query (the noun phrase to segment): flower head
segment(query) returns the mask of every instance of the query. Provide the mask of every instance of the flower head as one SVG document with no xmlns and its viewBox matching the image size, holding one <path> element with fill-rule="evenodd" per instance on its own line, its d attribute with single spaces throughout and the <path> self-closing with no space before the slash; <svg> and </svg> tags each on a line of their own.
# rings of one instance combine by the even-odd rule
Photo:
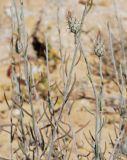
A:
<svg viewBox="0 0 127 160">
<path fill-rule="evenodd" d="M 69 12 L 68 10 L 67 15 L 66 17 L 69 28 L 70 32 L 75 33 L 73 34 L 77 34 L 79 32 L 80 28 L 80 24 L 78 20 L 77 21 L 76 16 L 75 18 L 70 10 Z"/>
<path fill-rule="evenodd" d="M 95 55 L 99 56 L 97 57 L 102 57 L 103 56 L 105 52 L 105 48 L 104 43 L 102 39 L 102 37 L 100 32 L 99 30 L 96 41 L 94 48 Z"/>
</svg>

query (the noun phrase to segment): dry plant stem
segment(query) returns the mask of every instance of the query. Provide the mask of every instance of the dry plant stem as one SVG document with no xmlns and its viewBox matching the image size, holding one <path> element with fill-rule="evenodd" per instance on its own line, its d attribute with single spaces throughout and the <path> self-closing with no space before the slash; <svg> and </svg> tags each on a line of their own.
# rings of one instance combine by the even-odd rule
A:
<svg viewBox="0 0 127 160">
<path fill-rule="evenodd" d="M 61 117 L 64 106 L 66 103 L 69 97 L 71 91 L 73 87 L 73 85 L 72 85 L 70 90 L 70 83 L 72 78 L 72 74 L 75 64 L 76 57 L 78 49 L 80 45 L 80 38 L 83 25 L 85 18 L 91 7 L 91 6 L 90 6 L 86 4 L 84 8 L 84 9 L 81 20 L 80 24 L 79 31 L 75 36 L 74 34 L 75 40 L 75 48 L 72 61 L 68 76 L 67 77 L 67 78 L 64 89 L 64 100 L 61 106 L 60 113 L 58 117 L 58 122 L 60 118 Z M 92 0 L 90 0 L 91 4 L 92 5 Z"/>
<path fill-rule="evenodd" d="M 53 146 L 56 135 L 56 131 L 61 117 L 63 109 L 68 99 L 69 93 L 70 89 L 69 91 L 70 82 L 72 75 L 72 74 L 74 67 L 77 53 L 79 45 L 79 39 L 80 37 L 83 24 L 87 11 L 86 7 L 85 5 L 85 9 L 84 9 L 80 25 L 80 30 L 78 34 L 75 38 L 76 38 L 76 42 L 78 43 L 75 44 L 75 48 L 72 61 L 71 65 L 67 79 L 65 83 L 64 92 L 64 98 L 63 102 L 61 106 L 60 112 L 58 116 L 58 119 L 57 119 L 55 127 L 53 132 L 52 141 L 50 147 L 49 153 L 48 156 L 48 160 L 52 159 L 51 158 L 51 156 L 53 152 Z M 46 50 L 48 51 L 47 48 Z"/>
<path fill-rule="evenodd" d="M 32 99 L 32 88 L 31 90 L 32 87 L 30 83 L 31 83 L 30 67 L 28 60 L 27 54 L 28 40 L 27 41 L 25 45 L 25 37 L 26 37 L 25 35 L 23 42 L 24 42 L 23 46 L 24 46 L 23 50 L 24 56 L 24 62 L 25 76 L 25 80 L 28 94 L 29 98 L 29 103 L 31 108 L 32 118 L 32 123 L 34 131 L 35 133 L 36 131 L 36 123 L 34 109 Z M 26 35 L 25 30 L 25 28 L 23 28 L 23 34 Z M 36 133 L 35 134 L 36 136 Z"/>
<path fill-rule="evenodd" d="M 49 108 L 52 112 L 53 114 L 53 110 L 54 106 L 52 102 L 50 94 L 51 94 L 50 83 L 49 73 L 48 58 L 48 45 L 47 38 L 45 35 L 45 37 L 46 41 L 45 39 L 46 47 L 46 60 L 47 72 L 48 86 L 48 102 Z M 58 126 L 57 125 L 55 121 L 55 127 L 54 125 L 53 133 L 50 139 L 51 139 L 49 147 L 48 160 L 50 160 L 52 155 L 53 151 L 54 140 L 56 136 L 56 131 Z"/>
<path fill-rule="evenodd" d="M 76 138 L 76 134 L 72 126 L 72 123 L 69 115 L 69 123 L 71 127 L 72 137 L 73 141 L 72 144 L 73 146 L 71 147 L 75 149 L 74 150 L 76 154 L 75 159 L 79 160 L 78 159 L 78 155 L 77 148 Z"/>
<path fill-rule="evenodd" d="M 45 35 L 46 50 L 46 62 L 47 74 L 48 88 L 48 101 L 49 109 L 51 110 L 52 114 L 54 113 L 53 108 L 54 110 L 54 105 L 51 99 L 51 87 L 50 89 L 51 84 L 50 79 L 49 67 L 48 63 L 49 65 L 48 58 L 48 47 L 47 36 Z M 50 160 L 52 154 L 54 149 L 53 147 L 54 143 L 55 138 L 56 139 L 57 134 L 56 130 L 57 131 L 59 121 L 56 122 L 56 119 L 53 115 L 52 119 L 53 117 L 54 123 L 53 134 L 52 134 L 50 143 L 49 150 L 48 159 Z"/>
<path fill-rule="evenodd" d="M 123 77 L 122 72 L 123 74 L 121 64 L 120 66 L 120 72 L 122 85 L 121 86 L 121 99 L 120 112 L 119 110 L 120 117 L 119 130 L 119 134 L 116 139 L 115 144 L 113 148 L 113 150 L 110 156 L 109 160 L 113 160 L 116 159 L 119 151 L 119 146 L 121 143 L 121 139 L 123 138 L 125 131 L 122 127 L 124 126 L 124 117 L 122 116 L 125 116 L 121 114 L 123 109 L 125 109 L 125 104 L 123 95 L 124 83 Z"/>
<path fill-rule="evenodd" d="M 21 72 L 21 68 L 20 63 L 21 65 L 20 55 L 18 55 L 19 65 L 19 70 L 20 74 L 19 79 L 19 83 L 16 76 L 16 73 L 14 72 L 14 68 L 13 66 L 12 71 L 13 75 L 11 76 L 15 77 L 15 82 L 17 86 L 16 87 L 16 91 L 17 95 L 15 96 L 18 96 L 18 102 L 17 102 L 19 105 L 20 113 L 19 120 L 20 118 L 21 129 L 24 136 L 23 122 L 23 118 L 21 117 L 23 117 L 23 113 L 21 103 L 21 98 L 20 94 L 21 96 L 20 92 L 21 94 L 20 85 L 20 80 L 22 77 Z M 17 25 L 18 31 L 22 30 L 20 28 L 20 24 L 18 16 L 18 12 L 15 0 L 13 0 L 12 6 L 13 5 L 15 10 L 15 14 L 17 21 L 18 27 Z M 20 37 L 22 35 L 17 35 Z M 14 32 L 14 29 L 12 26 L 13 30 Z M 13 23 L 15 23 L 14 21 Z M 18 33 L 20 34 L 20 32 Z M 14 61 L 13 63 L 15 63 Z M 13 54 L 13 51 L 12 52 Z"/>
<path fill-rule="evenodd" d="M 110 25 L 109 23 L 107 26 L 108 27 L 109 37 L 110 50 L 112 62 L 114 67 L 114 70 L 116 78 L 117 85 L 120 86 L 119 81 L 118 72 L 116 67 L 116 63 L 114 55 L 114 50 L 113 43 L 111 30 Z"/>
<path fill-rule="evenodd" d="M 99 67 L 100 81 L 101 85 L 100 83 L 100 92 L 98 98 L 98 105 L 96 111 L 96 135 L 95 142 L 97 139 L 97 142 L 98 143 L 94 144 L 98 146 L 98 151 L 95 151 L 98 153 L 96 153 L 97 155 L 97 159 L 101 159 L 102 158 L 101 155 L 101 137 L 102 123 L 102 117 L 103 105 L 102 107 L 103 99 L 103 81 L 102 66 L 102 57 L 99 57 Z"/>
<path fill-rule="evenodd" d="M 120 38 L 121 50 L 123 54 L 123 60 L 124 60 L 123 64 L 124 68 L 124 72 L 126 76 L 126 81 L 127 79 L 127 58 L 125 48 L 125 44 L 124 40 L 125 42 L 123 35 L 124 37 L 124 33 L 121 20 L 120 16 L 118 15 L 118 11 L 116 3 L 116 0 L 113 0 L 113 3 L 116 17 L 118 24 L 119 34 Z"/>
<path fill-rule="evenodd" d="M 103 79 L 102 66 L 102 57 L 99 57 L 99 67 L 100 81 L 100 88 L 99 101 L 98 99 L 99 103 L 99 109 L 100 119 L 99 117 L 100 121 L 100 130 L 102 126 L 102 119 L 103 105 L 103 88 L 104 84 Z M 99 131 L 100 133 L 101 134 L 101 131 Z M 101 136 L 102 135 L 100 135 L 100 136 Z M 101 140 L 100 139 L 100 141 L 101 141 Z"/>
<path fill-rule="evenodd" d="M 57 11 L 57 25 L 59 40 L 59 49 L 61 61 L 61 65 L 62 69 L 61 67 L 62 71 L 62 80 L 64 84 L 64 88 L 65 86 L 65 77 L 64 64 L 64 57 L 62 51 L 62 46 L 61 33 L 60 22 L 59 11 L 60 13 L 60 9 L 58 6 Z"/>
<path fill-rule="evenodd" d="M 38 138 L 37 137 L 39 136 L 37 132 L 38 129 L 37 124 L 35 117 L 35 115 L 32 99 L 32 95 L 30 81 L 30 77 L 29 73 L 30 73 L 28 60 L 27 55 L 25 52 L 27 52 L 27 45 L 24 53 L 24 66 L 25 70 L 26 84 L 27 89 L 29 97 L 29 103 L 31 108 L 32 120 L 32 124 L 36 140 L 36 142 Z M 38 154 L 38 146 L 36 146 L 36 151 L 37 157 L 36 155 L 37 159 L 39 159 Z"/>
<path fill-rule="evenodd" d="M 51 84 L 50 77 L 49 68 L 49 64 L 48 59 L 49 61 L 48 54 L 48 46 L 47 37 L 45 34 L 45 37 L 46 41 L 45 39 L 46 47 L 46 63 L 47 75 L 48 89 L 48 99 L 49 109 L 51 109 L 53 115 L 53 111 L 54 107 L 53 103 L 51 99 L 51 87 L 50 89 Z"/>
<path fill-rule="evenodd" d="M 12 107 L 10 110 L 10 121 L 11 123 L 10 134 L 11 132 L 10 137 L 10 160 L 13 160 L 13 145 L 12 147 L 13 138 L 12 140 L 13 134 L 13 127 L 12 122 L 13 124 L 12 119 Z"/>
<path fill-rule="evenodd" d="M 31 76 L 32 80 L 33 84 L 32 82 L 33 90 L 35 95 L 35 99 L 38 100 L 39 99 L 39 95 L 36 89 L 36 86 L 34 76 L 32 72 L 31 71 Z M 31 66 L 31 68 L 32 68 L 32 67 Z"/>
<path fill-rule="evenodd" d="M 117 158 L 117 154 L 119 153 L 115 152 L 118 150 L 118 145 L 119 145 L 121 140 L 124 135 L 125 131 L 123 130 L 122 130 L 118 137 L 116 141 L 112 152 L 110 156 L 109 160 L 116 160 Z"/>
<path fill-rule="evenodd" d="M 25 72 L 26 84 L 28 92 L 29 97 L 29 101 L 31 109 L 33 123 L 33 127 L 35 131 L 35 120 L 34 109 L 32 99 L 31 87 L 30 82 L 30 77 L 29 73 L 30 73 L 28 60 L 26 52 L 27 52 L 27 45 L 24 53 L 24 61 L 25 63 L 24 64 Z"/>
<path fill-rule="evenodd" d="M 95 158 L 96 160 L 100 160 L 101 158 L 101 147 L 100 145 L 101 141 L 101 137 L 102 121 L 102 113 L 101 109 L 102 107 L 102 103 L 103 87 L 103 82 L 102 67 L 102 60 L 100 56 L 99 63 L 99 67 L 100 77 L 101 83 L 100 94 L 98 97 L 96 89 L 92 76 L 89 64 L 85 54 L 85 52 L 81 43 L 80 41 L 80 49 L 85 61 L 87 69 L 88 75 L 88 77 L 92 86 L 94 95 L 95 96 L 96 104 L 96 119 L 95 134 Z"/>
<path fill-rule="evenodd" d="M 72 77 L 72 73 L 74 68 L 77 55 L 77 53 L 79 46 L 79 42 L 81 34 L 82 28 L 86 14 L 87 14 L 87 6 L 85 6 L 82 16 L 79 29 L 79 33 L 78 33 L 74 35 L 75 39 L 75 48 L 73 56 L 71 65 L 67 78 L 64 90 L 64 100 L 65 102 L 68 94 L 68 92 L 69 88 Z"/>
<path fill-rule="evenodd" d="M 31 106 L 32 120 L 32 128 L 34 132 L 36 144 L 35 155 L 36 153 L 36 158 L 39 159 L 38 146 L 37 141 L 38 143 L 38 140 L 41 145 L 41 141 L 39 129 L 38 130 L 37 124 L 34 113 L 34 109 L 32 99 L 32 90 L 31 81 L 32 79 L 30 73 L 30 66 L 28 61 L 27 52 L 28 43 L 28 39 L 26 40 L 27 35 L 26 37 L 25 27 L 23 19 L 24 18 L 23 13 L 23 4 L 22 0 L 19 1 L 20 5 L 20 9 L 18 11 L 17 8 L 15 0 L 13 0 L 13 4 L 15 9 L 15 14 L 17 18 L 17 25 L 18 37 L 20 41 L 22 47 L 22 51 L 24 55 L 24 62 L 25 76 L 25 80 L 28 93 L 30 108 Z M 22 140 L 20 144 L 20 148 L 22 151 L 26 159 L 27 158 L 29 157 L 27 152 L 28 151 L 24 149 L 27 147 L 27 142 L 25 140 L 25 135 L 23 125 L 23 120 L 22 111 L 21 109 L 20 119 L 21 135 Z M 20 88 L 18 91 L 18 95 L 22 95 L 20 93 Z M 20 72 L 20 77 L 18 78 L 21 78 L 21 74 Z M 18 52 L 17 54 L 19 54 Z M 19 85 L 21 84 L 17 84 Z M 19 87 L 21 86 L 17 86 Z M 20 63 L 20 60 L 19 61 Z"/>
<path fill-rule="evenodd" d="M 54 121 L 53 129 L 53 133 L 50 139 L 50 140 L 49 150 L 48 159 L 50 159 L 51 155 L 53 152 L 54 148 L 53 147 L 57 134 L 57 132 L 56 132 L 58 127 L 61 127 L 59 125 L 60 117 L 62 116 L 59 117 L 57 121 L 56 122 L 56 118 L 53 116 L 54 110 L 53 112 L 54 106 L 54 105 L 51 98 L 51 88 L 50 87 L 51 85 L 49 72 L 48 57 L 48 45 L 47 38 L 45 35 L 46 42 L 45 40 L 46 46 L 46 62 L 47 74 L 48 88 L 48 99 L 49 109 L 50 109 L 52 113 L 52 117 Z M 49 122 L 51 123 L 53 122 L 50 122 L 50 119 Z"/>
<path fill-rule="evenodd" d="M 49 67 L 49 63 L 48 50 L 48 46 L 47 37 L 45 34 L 45 38 L 46 50 L 46 63 L 47 75 L 48 89 L 48 99 L 49 111 L 50 109 L 52 116 L 54 113 L 54 105 L 51 98 L 51 83 L 50 76 Z M 55 124 L 56 120 L 54 116 L 52 117 L 54 121 Z"/>
<path fill-rule="evenodd" d="M 123 71 L 121 63 L 119 66 L 120 76 L 121 82 L 121 86 L 120 99 L 120 110 L 119 108 L 120 112 L 119 115 L 120 113 L 120 118 L 123 122 L 124 118 L 124 117 L 126 113 L 124 113 L 126 109 L 126 106 L 124 96 L 124 92 L 125 84 L 123 76 Z M 121 129 L 121 126 L 120 127 Z"/>
<path fill-rule="evenodd" d="M 17 21 L 18 25 L 19 27 L 20 25 L 18 15 L 18 9 L 17 11 L 16 1 L 15 0 L 11 0 L 12 2 L 12 6 L 14 7 L 16 16 Z"/>
<path fill-rule="evenodd" d="M 123 73 L 121 63 L 120 66 L 120 71 L 121 83 L 121 87 L 120 85 L 121 89 L 121 102 L 119 110 L 120 117 L 119 130 L 119 134 L 115 142 L 115 144 L 112 152 L 110 156 L 110 160 L 118 159 L 117 158 L 119 150 L 119 147 L 118 147 L 121 143 L 121 139 L 123 138 L 125 131 L 123 127 L 125 123 L 125 121 L 124 117 L 126 113 L 123 113 L 122 115 L 123 110 L 124 110 L 126 109 L 124 97 L 123 98 L 124 94 L 124 84 Z"/>
<path fill-rule="evenodd" d="M 24 138 L 24 134 L 23 123 L 22 115 L 23 111 L 22 113 L 21 102 L 21 96 L 19 96 L 21 91 L 20 90 L 20 85 L 17 79 L 15 71 L 15 61 L 13 59 L 13 54 L 12 57 L 12 72 L 11 77 L 13 89 L 14 96 L 13 94 L 14 101 L 16 101 L 16 103 L 18 103 L 20 107 L 20 113 L 19 120 L 22 134 L 22 138 Z M 11 9 L 12 21 L 12 44 L 11 48 L 12 54 L 14 53 L 15 49 L 13 35 L 14 37 L 13 33 L 14 33 L 16 28 L 14 27 L 16 27 L 15 20 L 15 16 L 17 19 L 18 26 L 19 28 L 19 24 L 18 13 L 16 7 L 15 1 L 12 1 L 12 6 L 13 6 L 15 10 L 15 14 L 14 13 L 13 9 L 12 11 Z M 13 140 L 13 129 L 11 126 L 11 144 Z M 11 123 L 12 121 L 12 114 L 13 108 L 15 105 L 13 101 L 11 112 Z M 12 148 L 12 144 L 11 147 L 11 153 L 13 149 Z M 11 160 L 12 158 L 12 153 L 11 155 Z M 20 76 L 21 78 L 21 74 L 20 72 Z"/>
<path fill-rule="evenodd" d="M 95 99 L 96 101 L 97 97 L 97 93 L 94 81 L 93 80 L 90 68 L 90 66 L 87 59 L 84 49 L 81 42 L 80 43 L 80 50 L 82 54 L 87 68 L 88 76 L 89 79 L 92 86 Z"/>
<path fill-rule="evenodd" d="M 112 61 L 114 66 L 114 69 L 116 77 L 117 84 L 120 90 L 120 98 L 121 96 L 120 101 L 120 106 L 119 110 L 120 118 L 120 125 L 118 138 L 116 139 L 114 147 L 112 152 L 110 156 L 110 160 L 113 160 L 117 158 L 117 154 L 116 154 L 119 148 L 118 147 L 119 143 L 120 145 L 120 141 L 124 134 L 124 128 L 122 131 L 121 129 L 124 124 L 124 119 L 121 114 L 120 112 L 126 107 L 123 106 L 125 106 L 123 94 L 124 82 L 123 74 L 121 73 L 123 73 L 121 65 L 120 66 L 120 74 L 121 78 L 122 86 L 120 86 L 119 78 L 118 76 L 118 72 L 116 67 L 116 63 L 114 55 L 114 52 L 112 39 L 112 35 L 110 27 L 110 25 L 108 25 L 109 36 L 110 42 L 110 48 L 112 57 Z M 125 68 L 125 65 L 124 66 Z"/>
<path fill-rule="evenodd" d="M 13 107 L 11 107 L 10 110 L 10 124 L 11 122 L 10 133 L 11 133 L 10 136 L 10 160 L 14 159 L 13 158 L 13 147 L 12 143 L 13 139 L 12 140 L 13 134 L 13 127 L 12 122 L 13 124 L 12 119 L 12 113 Z M 11 24 L 12 30 L 12 39 L 11 50 L 13 54 L 13 47 L 14 49 L 13 43 L 13 39 L 14 25 L 14 21 L 13 23 L 14 19 L 13 19 Z M 13 18 L 13 12 L 11 8 L 11 15 Z M 11 59 L 11 60 L 13 64 L 13 59 Z M 12 84 L 13 86 L 13 81 Z"/>
</svg>

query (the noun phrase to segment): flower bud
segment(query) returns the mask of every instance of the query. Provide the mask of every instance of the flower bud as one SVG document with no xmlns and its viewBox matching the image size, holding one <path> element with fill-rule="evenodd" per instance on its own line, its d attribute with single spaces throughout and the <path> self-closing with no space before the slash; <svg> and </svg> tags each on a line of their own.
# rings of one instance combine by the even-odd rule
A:
<svg viewBox="0 0 127 160">
<path fill-rule="evenodd" d="M 80 28 L 80 24 L 78 20 L 74 17 L 73 16 L 71 11 L 68 11 L 67 14 L 66 19 L 67 17 L 67 21 L 69 28 L 70 32 L 75 33 L 73 34 L 77 34 L 79 32 Z"/>
<path fill-rule="evenodd" d="M 100 31 L 97 36 L 97 38 L 94 48 L 95 55 L 99 56 L 97 57 L 102 57 L 103 56 L 105 52 L 105 48 L 104 43 L 101 36 Z"/>
</svg>

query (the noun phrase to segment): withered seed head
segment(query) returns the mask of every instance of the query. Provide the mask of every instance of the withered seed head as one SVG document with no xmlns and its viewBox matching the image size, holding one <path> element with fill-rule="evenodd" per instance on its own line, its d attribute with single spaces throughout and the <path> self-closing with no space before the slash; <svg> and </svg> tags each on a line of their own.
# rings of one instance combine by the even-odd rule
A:
<svg viewBox="0 0 127 160">
<path fill-rule="evenodd" d="M 74 17 L 73 16 L 72 12 L 70 11 L 68 11 L 66 17 L 69 28 L 70 32 L 75 33 L 73 34 L 77 34 L 78 33 L 80 29 L 80 25 L 78 20 Z"/>
<path fill-rule="evenodd" d="M 94 48 L 95 55 L 99 56 L 97 57 L 102 57 L 103 56 L 105 52 L 105 48 L 104 43 L 102 39 L 100 31 L 99 30 L 96 41 Z"/>
</svg>

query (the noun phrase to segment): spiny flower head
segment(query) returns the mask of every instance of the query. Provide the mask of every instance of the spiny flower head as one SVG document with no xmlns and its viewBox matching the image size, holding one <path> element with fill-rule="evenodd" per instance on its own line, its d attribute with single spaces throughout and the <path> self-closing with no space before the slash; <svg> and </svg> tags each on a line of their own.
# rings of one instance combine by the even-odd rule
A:
<svg viewBox="0 0 127 160">
<path fill-rule="evenodd" d="M 95 55 L 99 56 L 97 57 L 102 57 L 104 55 L 105 51 L 104 40 L 103 42 L 102 37 L 100 32 L 99 30 L 97 37 L 94 48 Z"/>
<path fill-rule="evenodd" d="M 71 11 L 68 11 L 66 17 L 69 28 L 70 32 L 75 33 L 73 34 L 77 34 L 79 32 L 80 28 L 80 24 L 76 17 L 74 17 Z"/>
</svg>

